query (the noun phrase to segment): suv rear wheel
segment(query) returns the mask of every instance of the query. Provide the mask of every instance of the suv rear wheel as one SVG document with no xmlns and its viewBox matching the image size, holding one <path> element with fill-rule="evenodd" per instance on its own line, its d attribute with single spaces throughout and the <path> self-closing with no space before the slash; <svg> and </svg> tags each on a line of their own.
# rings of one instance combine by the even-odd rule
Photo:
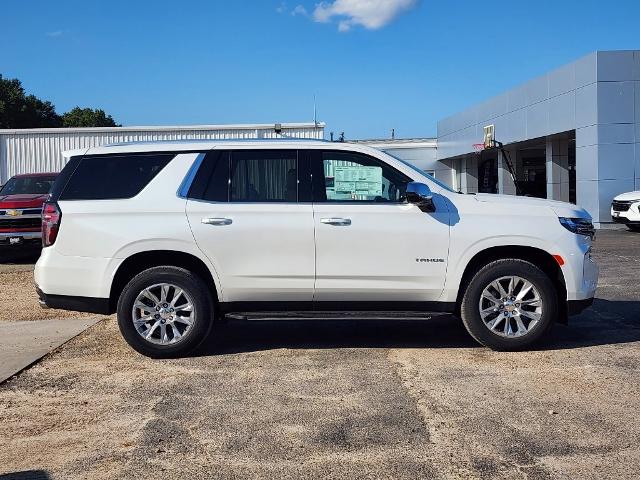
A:
<svg viewBox="0 0 640 480">
<path fill-rule="evenodd" d="M 555 320 L 558 310 L 558 296 L 553 283 L 548 276 L 532 263 L 517 259 L 504 259 L 490 263 L 478 271 L 467 286 L 461 305 L 461 318 L 466 328 L 473 338 L 483 345 L 496 350 L 508 351 L 521 349 L 537 341 L 549 331 Z"/>
<path fill-rule="evenodd" d="M 166 266 L 150 268 L 136 275 L 125 287 L 120 295 L 117 307 L 117 314 L 120 331 L 129 345 L 141 354 L 154 358 L 168 358 L 186 355 L 198 346 L 207 336 L 211 328 L 214 313 L 210 293 L 205 283 L 196 275 L 185 269 L 177 267 Z"/>
</svg>

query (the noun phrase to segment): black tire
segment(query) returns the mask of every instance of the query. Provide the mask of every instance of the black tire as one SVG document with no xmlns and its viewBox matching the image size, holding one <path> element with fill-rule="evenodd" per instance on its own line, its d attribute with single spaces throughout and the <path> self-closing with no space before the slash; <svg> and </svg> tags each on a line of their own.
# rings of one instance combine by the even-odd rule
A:
<svg viewBox="0 0 640 480">
<path fill-rule="evenodd" d="M 135 276 L 124 288 L 119 298 L 117 306 L 117 317 L 120 331 L 127 342 L 132 348 L 143 355 L 153 358 L 173 358 L 187 355 L 201 344 L 207 337 L 211 329 L 215 312 L 211 292 L 205 283 L 200 277 L 185 269 L 171 266 L 162 266 L 148 269 Z M 161 283 L 171 284 L 181 289 L 191 298 L 193 306 L 193 320 L 187 335 L 175 343 L 163 345 L 154 343 L 143 338 L 134 325 L 133 316 L 133 307 L 137 297 L 145 289 Z"/>
<path fill-rule="evenodd" d="M 485 346 L 498 351 L 511 351 L 520 350 L 540 340 L 551 328 L 556 320 L 558 309 L 558 296 L 556 288 L 550 278 L 541 270 L 530 262 L 518 259 L 501 259 L 493 262 L 478 270 L 466 287 L 460 306 L 461 318 L 467 330 L 476 341 Z M 542 312 L 537 324 L 521 337 L 505 337 L 493 332 L 483 321 L 480 312 L 480 303 L 482 294 L 485 288 L 495 280 L 509 276 L 516 276 L 528 281 L 535 287 L 542 301 Z"/>
<path fill-rule="evenodd" d="M 640 224 L 628 224 L 627 227 L 630 231 L 635 232 L 640 232 Z"/>
</svg>

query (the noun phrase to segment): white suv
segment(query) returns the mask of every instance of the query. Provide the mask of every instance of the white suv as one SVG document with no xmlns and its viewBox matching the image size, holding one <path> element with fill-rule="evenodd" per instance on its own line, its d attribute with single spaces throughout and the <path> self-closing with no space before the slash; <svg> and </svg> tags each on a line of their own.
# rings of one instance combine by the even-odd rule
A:
<svg viewBox="0 0 640 480">
<path fill-rule="evenodd" d="M 614 222 L 625 224 L 630 230 L 640 232 L 640 191 L 634 191 L 621 194 L 614 198 L 611 207 L 611 215 Z"/>
<path fill-rule="evenodd" d="M 470 334 L 481 344 L 500 350 L 518 350 L 541 338 L 556 323 L 592 304 L 599 270 L 590 257 L 593 226 L 587 211 L 570 204 L 525 197 L 456 193 L 423 172 L 380 151 L 359 145 L 318 141 L 282 140 L 268 141 L 177 142 L 115 145 L 68 153 L 69 162 L 56 181 L 49 201 L 44 208 L 44 248 L 34 273 L 42 306 L 107 314 L 116 312 L 122 335 L 135 350 L 151 357 L 182 356 L 202 343 L 218 319 L 233 312 L 250 318 L 258 312 L 304 318 L 332 311 L 395 312 L 448 312 L 460 317 Z"/>
</svg>

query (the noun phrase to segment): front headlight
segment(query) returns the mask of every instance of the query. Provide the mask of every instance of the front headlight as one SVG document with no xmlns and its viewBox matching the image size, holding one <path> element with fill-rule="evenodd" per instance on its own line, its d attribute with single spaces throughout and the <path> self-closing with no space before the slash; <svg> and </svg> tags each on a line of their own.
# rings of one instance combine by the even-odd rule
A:
<svg viewBox="0 0 640 480">
<path fill-rule="evenodd" d="M 592 222 L 590 219 L 582 218 L 575 218 L 559 217 L 560 223 L 568 230 L 575 234 L 588 236 L 592 239 L 595 235 L 595 230 Z"/>
</svg>

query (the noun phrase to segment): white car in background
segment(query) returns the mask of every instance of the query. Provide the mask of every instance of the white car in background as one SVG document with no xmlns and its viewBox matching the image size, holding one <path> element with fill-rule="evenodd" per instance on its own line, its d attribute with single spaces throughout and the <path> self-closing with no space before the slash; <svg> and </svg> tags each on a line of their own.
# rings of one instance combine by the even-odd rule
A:
<svg viewBox="0 0 640 480">
<path fill-rule="evenodd" d="M 69 153 L 70 160 L 57 179 L 44 210 L 43 252 L 34 271 L 37 288 L 43 306 L 99 313 L 117 313 L 121 333 L 135 350 L 151 357 L 183 356 L 198 346 L 215 326 L 213 320 L 229 313 L 246 318 L 261 312 L 272 317 L 327 318 L 329 311 L 388 312 L 449 312 L 460 317 L 473 339 L 496 350 L 519 350 L 542 338 L 553 324 L 562 321 L 592 304 L 599 270 L 590 256 L 594 229 L 588 212 L 576 205 L 534 198 L 484 194 L 468 195 L 455 192 L 423 172 L 380 151 L 364 146 L 320 141 L 284 140 L 280 141 L 222 141 L 122 144 Z"/>
<path fill-rule="evenodd" d="M 626 224 L 630 230 L 640 232 L 640 191 L 629 192 L 624 193 L 615 197 L 612 203 L 611 210 L 611 215 L 614 222 Z"/>
</svg>

